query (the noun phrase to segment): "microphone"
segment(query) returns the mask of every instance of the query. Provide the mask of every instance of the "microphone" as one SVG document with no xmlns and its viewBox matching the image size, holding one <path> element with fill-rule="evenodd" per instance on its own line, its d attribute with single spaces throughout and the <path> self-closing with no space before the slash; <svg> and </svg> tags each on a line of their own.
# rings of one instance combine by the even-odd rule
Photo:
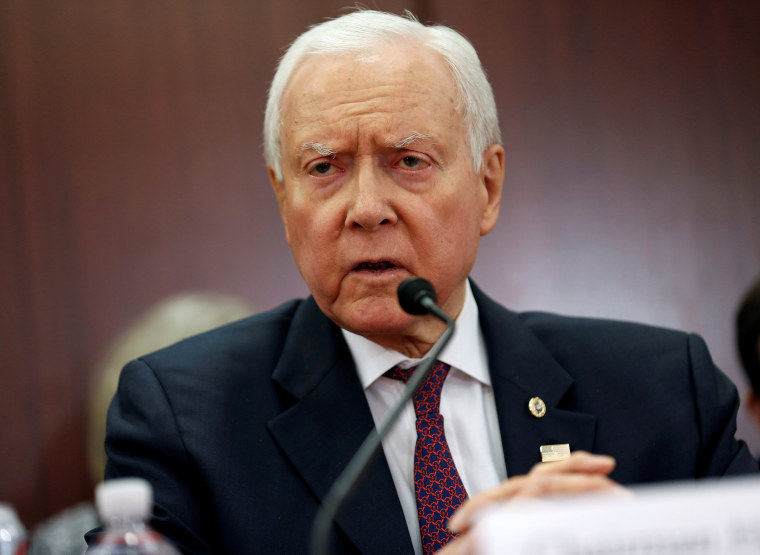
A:
<svg viewBox="0 0 760 555">
<path fill-rule="evenodd" d="M 310 542 L 310 554 L 315 555 L 328 555 L 329 533 L 335 517 L 355 485 L 362 477 L 377 453 L 389 431 L 400 415 L 404 407 L 427 378 L 433 364 L 454 333 L 455 323 L 436 303 L 437 299 L 434 287 L 429 281 L 418 277 L 412 277 L 402 281 L 397 290 L 400 305 L 405 312 L 415 315 L 431 314 L 445 323 L 447 327 L 430 350 L 427 357 L 419 364 L 408 381 L 398 402 L 393 406 L 384 420 L 367 436 L 346 467 L 331 487 L 318 511 L 313 524 Z"/>
<path fill-rule="evenodd" d="M 430 282 L 422 278 L 416 277 L 411 277 L 403 281 L 398 287 L 397 291 L 399 302 L 403 310 L 408 313 L 414 315 L 422 315 L 429 312 L 429 306 L 436 306 L 437 298 L 434 288 Z"/>
<path fill-rule="evenodd" d="M 448 316 L 437 304 L 437 298 L 435 290 L 432 284 L 428 281 L 419 277 L 411 277 L 403 281 L 398 287 L 397 292 L 400 304 L 403 310 L 409 314 L 418 315 L 422 315 L 430 313 L 448 325 L 454 326 L 453 322 Z"/>
</svg>

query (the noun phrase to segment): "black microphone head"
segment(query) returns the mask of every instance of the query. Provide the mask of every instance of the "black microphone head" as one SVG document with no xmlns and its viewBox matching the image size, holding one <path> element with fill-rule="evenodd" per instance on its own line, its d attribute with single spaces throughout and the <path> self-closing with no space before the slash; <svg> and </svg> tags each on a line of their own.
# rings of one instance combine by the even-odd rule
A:
<svg viewBox="0 0 760 555">
<path fill-rule="evenodd" d="M 397 293 L 400 304 L 403 310 L 410 314 L 417 315 L 429 314 L 429 310 L 420 302 L 425 298 L 431 298 L 434 304 L 437 300 L 436 292 L 432 284 L 428 281 L 419 277 L 412 277 L 406 279 L 398 286 Z"/>
</svg>

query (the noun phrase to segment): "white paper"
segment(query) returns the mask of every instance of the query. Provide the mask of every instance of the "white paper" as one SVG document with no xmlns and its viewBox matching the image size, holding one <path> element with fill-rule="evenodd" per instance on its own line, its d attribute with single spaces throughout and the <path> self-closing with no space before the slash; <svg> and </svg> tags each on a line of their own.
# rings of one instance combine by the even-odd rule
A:
<svg viewBox="0 0 760 555">
<path fill-rule="evenodd" d="M 483 514 L 475 529 L 479 555 L 710 555 L 760 555 L 760 477 L 696 482 L 634 488 L 632 496 L 625 498 L 595 495 L 581 497 L 508 503 Z"/>
</svg>

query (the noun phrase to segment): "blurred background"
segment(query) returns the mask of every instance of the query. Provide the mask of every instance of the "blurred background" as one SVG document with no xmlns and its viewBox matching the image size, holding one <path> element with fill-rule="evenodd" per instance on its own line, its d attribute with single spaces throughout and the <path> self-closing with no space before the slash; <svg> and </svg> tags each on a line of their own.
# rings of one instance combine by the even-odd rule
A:
<svg viewBox="0 0 760 555">
<path fill-rule="evenodd" d="M 66 506 L 92 497 L 85 453 L 87 410 L 97 364 L 113 339 L 149 308 L 178 291 L 207 290 L 243 297 L 260 311 L 307 293 L 288 250 L 263 162 L 261 131 L 266 89 L 282 49 L 308 25 L 342 13 L 343 1 L 232 0 L 223 2 L 192 0 L 0 0 L 0 499 L 14 504 L 29 528 Z M 496 299 L 516 310 L 534 309 L 633 320 L 694 331 L 705 337 L 718 364 L 744 389 L 733 337 L 733 316 L 740 294 L 760 271 L 760 8 L 758 0 L 591 0 L 407 1 L 375 0 L 365 5 L 398 13 L 408 8 L 426 22 L 444 22 L 468 36 L 479 52 L 495 89 L 507 155 L 507 174 L 502 216 L 496 230 L 484 239 L 473 278 Z M 740 433 L 758 453 L 760 435 L 741 414 Z"/>
</svg>

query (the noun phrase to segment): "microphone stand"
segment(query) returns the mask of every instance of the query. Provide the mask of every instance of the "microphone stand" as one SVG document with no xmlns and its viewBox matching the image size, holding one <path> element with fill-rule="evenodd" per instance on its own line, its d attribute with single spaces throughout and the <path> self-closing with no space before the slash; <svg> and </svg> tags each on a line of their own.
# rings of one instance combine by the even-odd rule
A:
<svg viewBox="0 0 760 555">
<path fill-rule="evenodd" d="M 362 477 L 381 445 L 383 440 L 400 415 L 405 405 L 427 378 L 433 364 L 449 340 L 455 329 L 455 323 L 430 297 L 420 301 L 430 313 L 441 320 L 446 324 L 446 329 L 432 347 L 428 355 L 417 367 L 406 385 L 400 399 L 380 425 L 367 436 L 362 444 L 326 495 L 315 518 L 310 541 L 310 554 L 315 555 L 328 555 L 329 534 L 333 520 L 357 481 Z"/>
</svg>

